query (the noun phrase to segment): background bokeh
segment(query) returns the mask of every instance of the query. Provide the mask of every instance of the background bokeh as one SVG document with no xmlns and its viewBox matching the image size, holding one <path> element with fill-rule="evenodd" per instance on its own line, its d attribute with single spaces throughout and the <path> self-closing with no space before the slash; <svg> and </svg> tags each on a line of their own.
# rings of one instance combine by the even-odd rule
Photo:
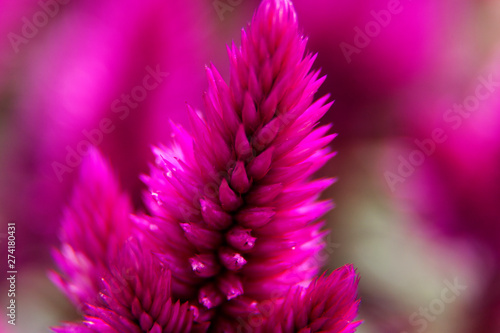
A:
<svg viewBox="0 0 500 333">
<path fill-rule="evenodd" d="M 432 332 L 437 333 L 500 333 L 500 2 L 492 0 L 357 0 L 294 0 L 300 25 L 309 40 L 309 51 L 318 53 L 316 67 L 328 76 L 318 95 L 330 93 L 335 103 L 322 121 L 334 123 L 333 130 L 339 134 L 332 145 L 338 154 L 321 172 L 322 176 L 337 176 L 339 181 L 325 195 L 334 198 L 337 207 L 326 217 L 331 230 L 324 255 L 329 257 L 329 270 L 353 262 L 361 277 L 360 333 Z M 7 325 L 4 313 L 0 322 L 0 332 L 48 332 L 50 326 L 79 316 L 46 276 L 53 267 L 49 250 L 57 244 L 58 226 L 63 207 L 68 200 L 86 141 L 92 141 L 109 158 L 123 186 L 140 212 L 143 187 L 138 177 L 152 161 L 151 145 L 169 140 L 169 119 L 187 125 L 185 102 L 203 109 L 202 94 L 207 86 L 203 67 L 212 61 L 227 80 L 229 75 L 225 44 L 239 41 L 240 29 L 248 22 L 259 0 L 130 1 L 30 0 L 4 0 L 0 2 L 0 238 L 2 272 L 6 272 L 6 223 L 17 222 L 17 326 Z M 0 283 L 0 297 L 3 309 L 7 301 L 7 284 Z"/>
</svg>

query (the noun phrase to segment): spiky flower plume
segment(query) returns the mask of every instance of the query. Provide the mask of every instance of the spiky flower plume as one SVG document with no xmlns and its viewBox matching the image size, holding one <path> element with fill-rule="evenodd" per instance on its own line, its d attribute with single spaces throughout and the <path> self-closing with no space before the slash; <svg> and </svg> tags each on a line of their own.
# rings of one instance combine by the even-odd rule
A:
<svg viewBox="0 0 500 333">
<path fill-rule="evenodd" d="M 314 279 L 323 263 L 319 252 L 325 248 L 322 216 L 333 207 L 331 201 L 319 199 L 321 192 L 333 183 L 333 179 L 311 179 L 312 174 L 334 155 L 327 146 L 334 136 L 328 133 L 330 125 L 316 127 L 319 120 L 329 108 L 328 95 L 313 101 L 314 95 L 325 78 L 319 78 L 319 71 L 311 71 L 315 56 L 305 52 L 306 40 L 299 34 L 295 10 L 288 0 L 263 0 L 247 29 L 242 31 L 241 47 L 231 46 L 228 50 L 231 65 L 230 84 L 226 84 L 213 65 L 206 68 L 209 84 L 208 92 L 204 94 L 205 113 L 188 108 L 192 133 L 172 123 L 173 144 L 155 148 L 156 162 L 149 175 L 142 178 L 149 188 L 145 198 L 150 214 L 134 216 L 129 236 L 134 240 L 115 245 L 134 255 L 100 257 L 93 251 L 79 250 L 98 263 L 104 260 L 103 269 L 90 272 L 94 283 L 100 283 L 101 295 L 97 301 L 82 297 L 77 300 L 89 303 L 84 309 L 86 322 L 59 328 L 56 332 L 173 332 L 173 321 L 177 331 L 197 330 L 201 331 L 232 332 L 247 330 L 265 332 L 289 332 L 304 331 L 353 332 L 359 323 L 353 322 L 357 309 L 356 293 L 357 279 L 352 267 L 341 268 L 330 275 Z M 66 286 L 80 282 L 73 280 L 74 258 L 63 254 L 56 259 L 70 281 L 61 283 L 66 292 L 72 293 Z M 116 271 L 117 267 L 129 267 L 127 276 L 118 293 L 111 290 L 109 278 L 124 281 Z M 85 221 L 73 214 L 62 228 L 73 228 Z M 76 198 L 71 207 L 78 207 L 80 198 Z M 102 276 L 102 280 L 95 282 L 94 275 Z M 93 235 L 100 235 L 100 231 L 88 231 Z M 64 243 L 79 242 L 71 239 Z M 141 255 L 146 259 L 139 264 Z"/>
<path fill-rule="evenodd" d="M 110 265 L 110 271 L 105 274 L 101 282 L 102 286 L 98 300 L 87 306 L 86 311 L 85 322 L 77 324 L 68 324 L 60 328 L 56 328 L 54 332 L 103 332 L 124 333 L 147 332 L 155 333 L 168 332 L 181 332 L 206 331 L 209 323 L 200 324 L 193 322 L 197 311 L 187 302 L 175 301 L 171 296 L 171 278 L 170 271 L 166 269 L 152 253 L 143 251 L 139 245 L 131 241 L 126 244 L 117 258 Z"/>
<path fill-rule="evenodd" d="M 333 332 L 352 333 L 361 322 L 351 323 L 357 313 L 358 303 L 355 298 L 357 286 L 354 269 L 350 266 L 344 266 L 328 276 L 323 275 L 312 282 L 307 288 L 299 287 L 292 287 L 284 299 L 279 302 L 273 310 L 273 315 L 269 317 L 262 329 L 258 332 Z"/>
<path fill-rule="evenodd" d="M 50 276 L 55 284 L 60 287 L 77 306 L 82 306 L 95 300 L 100 290 L 100 278 L 108 271 L 109 263 L 115 260 L 120 249 L 132 232 L 133 225 L 130 220 L 132 209 L 129 199 L 121 192 L 117 181 L 106 163 L 97 150 L 91 149 L 82 166 L 78 185 L 75 189 L 70 202 L 64 213 L 60 237 L 62 245 L 60 250 L 53 253 L 55 259 L 63 275 L 51 273 Z"/>
</svg>

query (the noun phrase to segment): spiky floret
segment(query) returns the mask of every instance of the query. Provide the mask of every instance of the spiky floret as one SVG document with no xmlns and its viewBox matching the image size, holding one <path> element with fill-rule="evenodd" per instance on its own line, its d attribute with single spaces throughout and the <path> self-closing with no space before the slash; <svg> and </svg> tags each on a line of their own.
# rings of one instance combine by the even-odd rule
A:
<svg viewBox="0 0 500 333">
<path fill-rule="evenodd" d="M 109 165 L 95 149 L 91 149 L 82 166 L 80 178 L 64 216 L 61 235 L 62 251 L 55 251 L 54 255 L 62 275 L 52 272 L 51 278 L 75 303 L 85 315 L 85 322 L 53 328 L 57 333 L 114 332 L 205 332 L 209 324 L 200 319 L 194 324 L 194 319 L 198 317 L 198 310 L 186 302 L 182 303 L 171 297 L 171 273 L 152 253 L 149 247 L 144 248 L 140 245 L 143 239 L 134 225 L 129 201 L 121 192 Z"/>
<path fill-rule="evenodd" d="M 206 68 L 210 88 L 204 95 L 205 113 L 188 108 L 192 130 L 192 135 L 179 126 L 172 125 L 174 142 L 169 147 L 161 146 L 155 149 L 156 163 L 149 176 L 142 177 L 152 193 L 146 199 L 153 217 L 148 217 L 145 229 L 162 254 L 162 260 L 172 272 L 173 295 L 182 299 L 197 299 L 209 318 L 214 314 L 241 315 L 242 307 L 254 312 L 250 304 L 270 298 L 275 290 L 286 291 L 293 285 L 307 285 L 318 272 L 322 260 L 310 260 L 324 247 L 321 217 L 332 207 L 331 201 L 319 201 L 320 192 L 333 183 L 332 179 L 310 180 L 310 176 L 333 155 L 327 146 L 335 135 L 327 135 L 330 125 L 314 128 L 331 104 L 325 96 L 313 102 L 313 96 L 325 78 L 319 78 L 319 71 L 310 72 L 315 56 L 305 53 L 306 41 L 299 33 L 294 8 L 288 0 L 264 0 L 260 6 L 247 30 L 243 30 L 241 49 L 233 45 L 228 51 L 231 64 L 230 85 L 226 84 L 213 65 Z"/>
<path fill-rule="evenodd" d="M 268 317 L 260 332 L 292 333 L 297 332 L 333 332 L 352 333 L 361 322 L 355 320 L 359 303 L 356 299 L 358 279 L 352 266 L 344 266 L 331 273 L 329 276 L 323 275 L 314 279 L 308 287 L 295 287 L 291 289 L 283 300 L 279 302 Z"/>
<path fill-rule="evenodd" d="M 65 210 L 61 227 L 61 250 L 52 252 L 62 274 L 50 273 L 51 278 L 55 284 L 59 286 L 75 304 L 79 307 L 87 303 L 92 303 L 96 300 L 100 287 L 100 280 L 103 274 L 108 271 L 108 264 L 115 259 L 119 249 L 130 235 L 132 228 L 130 217 L 132 210 L 129 200 L 120 190 L 118 183 L 109 166 L 97 150 L 91 148 L 81 167 L 80 177 L 69 204 Z"/>
<path fill-rule="evenodd" d="M 54 329 L 56 333 L 89 332 L 137 333 L 144 332 L 158 333 L 165 332 L 191 332 L 206 331 L 208 324 L 194 324 L 194 319 L 197 315 L 197 310 L 186 302 L 174 301 L 171 296 L 170 273 L 150 251 L 144 251 L 133 239 L 124 247 L 108 272 L 102 280 L 102 289 L 99 294 L 100 300 L 93 305 L 89 304 L 86 311 L 85 322 L 77 324 L 67 324 L 66 326 Z"/>
</svg>

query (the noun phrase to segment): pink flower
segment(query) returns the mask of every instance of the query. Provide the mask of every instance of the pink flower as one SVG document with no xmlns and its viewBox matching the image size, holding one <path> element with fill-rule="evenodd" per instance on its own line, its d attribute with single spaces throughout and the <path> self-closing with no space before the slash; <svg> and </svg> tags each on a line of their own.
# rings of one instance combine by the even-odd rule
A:
<svg viewBox="0 0 500 333">
<path fill-rule="evenodd" d="M 102 279 L 103 288 L 95 305 L 90 305 L 86 311 L 85 322 L 77 324 L 67 324 L 63 327 L 55 328 L 54 332 L 80 332 L 114 332 L 118 333 L 133 332 L 189 332 L 206 331 L 210 323 L 198 324 L 193 322 L 197 314 L 197 310 L 186 302 L 174 301 L 171 296 L 170 272 L 161 265 L 158 259 L 150 253 L 144 251 L 138 244 L 132 242 L 127 244 L 117 259 L 110 268 L 110 272 Z"/>
<path fill-rule="evenodd" d="M 109 270 L 109 263 L 117 259 L 118 252 L 128 238 L 132 233 L 132 224 L 129 216 L 132 210 L 129 200 L 125 195 L 120 192 L 119 186 L 109 167 L 97 151 L 92 149 L 82 165 L 79 183 L 74 192 L 70 203 L 65 211 L 61 227 L 61 250 L 54 252 L 54 257 L 62 273 L 62 277 L 52 273 L 51 278 L 73 301 L 77 306 L 93 303 L 100 290 L 100 280 L 103 274 Z"/>
<path fill-rule="evenodd" d="M 199 91 L 204 83 L 203 75 L 193 76 L 193 63 L 198 67 L 204 65 L 209 42 L 200 33 L 201 28 L 190 23 L 195 20 L 206 29 L 211 26 L 203 15 L 210 6 L 203 1 L 195 1 L 187 5 L 156 0 L 136 1 L 60 1 L 59 12 L 26 43 L 19 45 L 19 53 L 15 52 L 7 37 L 11 32 L 22 36 L 24 17 L 29 21 L 44 14 L 43 8 L 48 3 L 59 3 L 59 1 L 21 1 L 9 0 L 0 2 L 0 30 L 6 38 L 0 45 L 0 57 L 7 55 L 6 62 L 0 61 L 0 88 L 7 115 L 1 119 L 5 129 L 0 136 L 0 145 L 4 156 L 0 164 L 0 211 L 19 224 L 19 238 L 23 244 L 18 253 L 24 262 L 43 264 L 50 260 L 47 249 L 56 243 L 57 222 L 73 186 L 83 157 L 91 144 L 97 146 L 118 168 L 118 178 L 124 190 L 129 191 L 134 207 L 140 206 L 143 185 L 136 175 L 148 171 L 147 161 L 151 158 L 150 146 L 167 139 L 168 135 L 163 125 L 169 118 L 187 123 L 185 113 L 176 111 L 184 108 L 185 99 L 202 102 Z M 12 189 L 16 189 L 16 195 L 12 196 Z"/>
<path fill-rule="evenodd" d="M 173 144 L 155 148 L 156 161 L 149 176 L 142 176 L 150 191 L 144 198 L 150 213 L 133 216 L 133 226 L 126 217 L 102 219 L 110 206 L 127 214 L 128 207 L 120 207 L 117 191 L 108 192 L 98 185 L 111 177 L 101 161 L 83 171 L 97 176 L 79 185 L 83 188 L 97 186 L 95 212 L 80 207 L 91 207 L 77 190 L 71 210 L 99 220 L 90 222 L 75 214 L 66 218 L 63 225 L 66 243 L 89 258 L 91 269 L 82 273 L 71 254 L 64 253 L 56 259 L 69 280 L 60 284 L 68 292 L 81 290 L 83 276 L 99 284 L 96 274 L 102 277 L 100 299 L 80 297 L 86 319 L 84 323 L 57 328 L 56 332 L 181 332 L 193 330 L 235 332 L 252 316 L 261 316 L 263 320 L 256 330 L 279 329 L 284 332 L 309 331 L 352 332 L 359 323 L 352 323 L 357 312 L 356 289 L 357 281 L 353 268 L 343 268 L 329 276 L 313 280 L 323 263 L 318 254 L 325 246 L 322 216 L 332 208 L 331 200 L 319 200 L 321 192 L 333 183 L 332 179 L 311 179 L 312 175 L 334 155 L 327 146 L 334 136 L 328 133 L 330 125 L 315 127 L 331 105 L 325 95 L 314 102 L 313 97 L 323 80 L 317 71 L 310 72 L 315 56 L 305 53 L 306 40 L 299 34 L 295 10 L 289 0 L 263 0 L 247 30 L 243 31 L 241 49 L 234 45 L 228 50 L 231 66 L 231 82 L 226 84 L 214 66 L 206 67 L 210 90 L 204 95 L 205 113 L 188 108 L 192 134 L 172 123 Z M 277 304 L 276 314 L 264 313 L 262 305 L 271 301 Z M 83 226 L 98 227 L 80 236 L 74 232 Z M 101 237 L 108 237 L 112 242 L 100 242 Z M 85 287 L 84 291 L 96 290 L 91 287 Z M 124 242 L 126 233 L 131 241 Z M 115 234 L 120 225 L 126 226 Z"/>
<path fill-rule="evenodd" d="M 326 332 L 337 332 L 348 333 L 355 332 L 356 327 L 362 322 L 352 322 L 357 312 L 358 303 L 355 298 L 357 286 L 357 280 L 355 272 L 352 266 L 345 266 L 338 269 L 328 276 L 323 275 L 316 279 L 306 288 L 301 287 L 293 288 L 288 292 L 284 300 L 277 306 L 276 313 L 271 316 L 264 327 L 263 332 L 315 332 L 319 331 Z"/>
</svg>

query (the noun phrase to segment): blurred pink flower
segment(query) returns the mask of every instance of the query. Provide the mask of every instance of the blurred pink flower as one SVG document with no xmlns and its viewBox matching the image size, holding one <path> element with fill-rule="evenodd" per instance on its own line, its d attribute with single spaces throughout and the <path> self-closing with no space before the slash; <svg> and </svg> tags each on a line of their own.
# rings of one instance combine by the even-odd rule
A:
<svg viewBox="0 0 500 333">
<path fill-rule="evenodd" d="M 498 317 L 500 310 L 500 208 L 498 204 L 500 197 L 500 122 L 500 79 L 499 52 L 496 52 L 485 67 L 470 75 L 469 80 L 462 84 L 459 92 L 452 89 L 454 94 L 443 101 L 430 100 L 426 101 L 427 106 L 414 126 L 419 136 L 413 143 L 412 152 L 423 157 L 419 166 L 410 161 L 408 151 L 405 155 L 409 172 L 397 186 L 394 193 L 412 202 L 412 208 L 434 233 L 439 233 L 443 236 L 466 241 L 470 249 L 480 253 L 483 283 L 487 287 L 477 296 L 478 301 L 469 309 L 471 321 L 471 332 L 497 332 L 500 328 Z M 436 130 L 441 131 L 440 140 L 432 139 Z M 418 141 L 420 145 L 413 145 Z"/>
<path fill-rule="evenodd" d="M 500 48 L 491 58 L 488 65 L 474 79 L 470 85 L 470 93 L 463 100 L 461 112 L 453 112 L 453 122 L 449 124 L 453 129 L 449 134 L 449 139 L 443 143 L 437 154 L 437 170 L 441 180 L 437 185 L 441 186 L 454 209 L 452 217 L 447 223 L 435 222 L 447 233 L 470 241 L 472 245 L 480 247 L 485 256 L 483 265 L 491 275 L 486 277 L 486 286 L 471 316 L 476 319 L 471 332 L 495 332 L 500 330 L 500 204 L 500 95 Z"/>
<path fill-rule="evenodd" d="M 332 96 L 336 101 L 336 110 L 328 115 L 327 119 L 334 122 L 341 132 L 338 144 L 348 144 L 354 140 L 378 138 L 397 134 L 418 118 L 418 113 L 408 114 L 413 102 L 407 99 L 408 94 L 425 101 L 428 87 L 440 83 L 443 77 L 455 76 L 463 71 L 462 57 L 450 42 L 455 40 L 455 34 L 466 37 L 465 23 L 470 12 L 470 0 L 452 1 L 365 0 L 356 2 L 340 1 L 316 0 L 309 1 L 299 0 L 295 4 L 305 30 L 310 37 L 309 47 L 318 53 L 317 63 L 328 76 L 319 93 L 332 92 Z M 452 84 L 457 80 L 443 83 Z M 452 10 L 455 15 L 448 15 Z M 468 41 L 464 37 L 462 42 Z"/>
<path fill-rule="evenodd" d="M 118 259 L 118 252 L 133 232 L 133 226 L 129 216 L 133 212 L 128 198 L 121 192 L 117 181 L 109 168 L 98 152 L 92 149 L 84 161 L 79 182 L 72 195 L 72 199 L 65 211 L 64 217 L 62 221 L 60 239 L 62 244 L 60 252 L 55 252 L 54 256 L 62 273 L 62 277 L 56 274 L 51 274 L 52 279 L 76 305 L 92 304 L 100 290 L 100 279 L 108 269 L 108 263 Z"/>
<path fill-rule="evenodd" d="M 154 0 L 142 2 L 126 1 L 119 4 L 111 1 L 71 2 L 60 6 L 59 12 L 26 44 L 20 45 L 18 54 L 9 45 L 3 50 L 10 63 L 6 84 L 11 94 L 8 107 L 12 112 L 7 116 L 9 142 L 4 144 L 2 171 L 1 210 L 9 219 L 18 221 L 20 238 L 23 243 L 18 254 L 30 261 L 44 262 L 45 249 L 56 241 L 57 222 L 79 166 L 91 143 L 100 147 L 117 167 L 120 183 L 133 194 L 132 203 L 140 207 L 140 189 L 144 188 L 136 175 L 147 171 L 147 161 L 151 155 L 149 146 L 169 137 L 163 125 L 171 118 L 179 122 L 188 122 L 183 111 L 185 99 L 189 99 L 201 104 L 201 98 L 192 92 L 202 87 L 203 77 L 191 72 L 192 64 L 203 65 L 208 42 L 200 34 L 211 26 L 203 19 L 211 8 L 201 1 L 189 6 Z M 43 9 L 38 5 L 6 5 L 6 8 L 21 7 L 5 23 L 6 32 L 22 33 L 24 15 L 29 20 Z"/>
</svg>

